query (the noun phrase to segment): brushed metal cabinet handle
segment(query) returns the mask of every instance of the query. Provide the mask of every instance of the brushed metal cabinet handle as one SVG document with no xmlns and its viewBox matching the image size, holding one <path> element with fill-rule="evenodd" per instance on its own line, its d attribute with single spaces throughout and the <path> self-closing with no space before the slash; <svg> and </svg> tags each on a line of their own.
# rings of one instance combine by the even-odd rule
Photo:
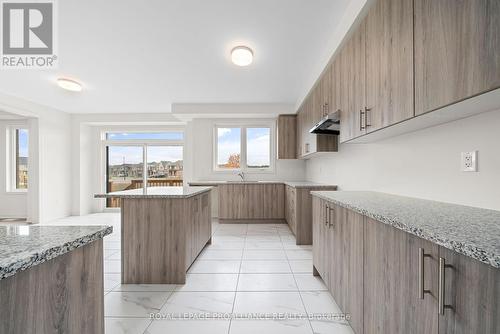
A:
<svg viewBox="0 0 500 334">
<path fill-rule="evenodd" d="M 423 300 L 425 294 L 430 294 L 431 290 L 425 289 L 424 285 L 425 277 L 425 272 L 424 261 L 426 257 L 431 257 L 431 255 L 425 253 L 423 248 L 418 248 L 419 264 L 418 285 L 418 297 Z"/>
<path fill-rule="evenodd" d="M 329 207 L 327 203 L 325 206 L 326 211 L 325 212 L 325 225 L 326 227 L 329 223 Z"/>
<path fill-rule="evenodd" d="M 444 309 L 450 309 L 453 307 L 450 305 L 445 304 L 445 280 L 446 278 L 445 273 L 445 269 L 450 268 L 452 268 L 452 266 L 447 264 L 444 258 L 440 257 L 439 260 L 439 272 L 438 293 L 438 314 L 440 315 L 444 315 Z"/>
<path fill-rule="evenodd" d="M 365 121 L 365 128 L 370 126 L 372 125 L 368 123 L 368 112 L 372 110 L 371 108 L 365 107 L 365 113 L 364 111 Z"/>
<path fill-rule="evenodd" d="M 330 216 L 329 228 L 335 228 L 335 224 L 334 220 L 331 219 L 332 215 L 332 211 L 334 215 L 335 213 L 335 209 L 331 207 L 329 212 Z"/>
<path fill-rule="evenodd" d="M 359 110 L 359 119 L 360 131 L 364 130 L 367 127 L 363 126 L 363 117 L 365 113 L 363 110 Z"/>
</svg>

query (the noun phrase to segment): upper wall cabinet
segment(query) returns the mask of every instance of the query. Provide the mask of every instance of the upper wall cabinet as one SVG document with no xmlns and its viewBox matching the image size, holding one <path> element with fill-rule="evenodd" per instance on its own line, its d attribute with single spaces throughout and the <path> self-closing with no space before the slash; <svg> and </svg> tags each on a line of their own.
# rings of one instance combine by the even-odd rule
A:
<svg viewBox="0 0 500 334">
<path fill-rule="evenodd" d="M 500 87 L 500 1 L 496 0 L 415 0 L 415 113 L 418 115 Z"/>
<path fill-rule="evenodd" d="M 365 118 L 364 126 L 368 133 L 410 118 L 414 117 L 413 94 L 413 0 L 378 0 L 369 11 L 366 21 L 366 105 L 362 113 Z"/>
<path fill-rule="evenodd" d="M 279 115 L 277 122 L 277 155 L 278 159 L 296 159 L 296 154 L 297 126 L 297 115 Z"/>
<path fill-rule="evenodd" d="M 365 103 L 365 40 L 366 34 L 364 21 L 361 24 L 344 46 L 340 53 L 340 103 L 341 119 L 340 142 L 345 141 L 359 136 L 365 134 L 365 119 L 364 115 Z"/>
</svg>

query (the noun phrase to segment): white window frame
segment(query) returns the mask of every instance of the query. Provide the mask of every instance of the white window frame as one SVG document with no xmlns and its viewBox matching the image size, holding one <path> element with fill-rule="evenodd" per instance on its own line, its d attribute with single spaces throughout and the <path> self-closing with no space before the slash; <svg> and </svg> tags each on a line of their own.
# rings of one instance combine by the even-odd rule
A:
<svg viewBox="0 0 500 334">
<path fill-rule="evenodd" d="M 8 125 L 6 129 L 6 139 L 7 143 L 6 158 L 6 188 L 6 192 L 10 194 L 26 194 L 29 188 L 23 189 L 17 188 L 17 174 L 16 155 L 17 149 L 16 145 L 17 141 L 16 134 L 17 130 L 28 130 L 28 136 L 30 136 L 30 132 L 28 126 L 24 124 L 20 125 Z M 29 169 L 28 171 L 28 178 L 29 176 Z"/>
<path fill-rule="evenodd" d="M 144 129 L 135 130 L 113 128 L 107 129 L 101 129 L 100 133 L 101 149 L 100 174 L 102 176 L 100 188 L 104 194 L 107 190 L 106 186 L 107 180 L 106 151 L 106 146 L 131 146 L 142 147 L 143 151 L 143 189 L 145 189 L 147 185 L 147 146 L 183 146 L 183 162 L 185 158 L 185 129 L 176 127 L 174 128 L 166 128 L 158 129 L 156 128 L 152 130 Z M 183 140 L 158 139 L 142 140 L 144 139 L 121 140 L 106 139 L 106 134 L 111 133 L 163 133 L 166 132 L 183 132 Z M 108 208 L 104 203 L 104 211 L 117 211 L 121 209 L 117 208 Z"/>
<path fill-rule="evenodd" d="M 213 134 L 213 170 L 215 173 L 228 174 L 233 174 L 236 172 L 243 172 L 248 174 L 267 173 L 274 173 L 275 171 L 276 150 L 275 146 L 275 130 L 276 132 L 275 122 L 261 122 L 243 123 L 233 122 L 229 123 L 219 122 L 214 125 Z M 248 168 L 247 163 L 247 128 L 270 128 L 270 166 L 267 168 Z M 240 168 L 227 169 L 218 167 L 218 128 L 240 128 Z"/>
</svg>

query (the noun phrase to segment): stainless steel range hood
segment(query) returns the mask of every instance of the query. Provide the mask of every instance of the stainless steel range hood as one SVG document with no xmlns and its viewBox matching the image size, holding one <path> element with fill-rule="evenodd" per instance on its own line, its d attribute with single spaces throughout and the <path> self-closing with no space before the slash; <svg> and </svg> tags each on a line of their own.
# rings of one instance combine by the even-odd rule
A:
<svg viewBox="0 0 500 334">
<path fill-rule="evenodd" d="M 310 133 L 318 134 L 322 134 L 339 135 L 340 133 L 340 111 L 336 111 L 336 112 L 329 114 L 319 121 L 314 127 L 309 130 Z"/>
</svg>

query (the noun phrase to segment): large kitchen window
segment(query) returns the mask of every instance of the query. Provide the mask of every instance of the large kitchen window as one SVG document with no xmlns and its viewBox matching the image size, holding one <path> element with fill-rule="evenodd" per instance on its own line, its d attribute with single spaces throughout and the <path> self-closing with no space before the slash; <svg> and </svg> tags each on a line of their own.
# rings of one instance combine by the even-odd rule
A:
<svg viewBox="0 0 500 334">
<path fill-rule="evenodd" d="M 106 172 L 106 192 L 111 192 L 149 187 L 166 186 L 183 186 L 183 131 L 169 131 L 167 132 L 106 132 L 104 141 Z M 107 207 L 120 207 L 119 199 L 107 199 Z"/>
<path fill-rule="evenodd" d="M 233 170 L 250 171 L 269 171 L 273 169 L 272 158 L 272 126 L 215 126 L 215 160 L 214 169 L 217 171 L 229 171 Z"/>
<path fill-rule="evenodd" d="M 29 144 L 29 133 L 28 129 L 16 127 L 11 127 L 8 132 L 9 147 L 8 152 L 8 176 L 9 181 L 7 185 L 7 191 L 14 192 L 23 192 L 28 190 L 28 174 Z"/>
</svg>

